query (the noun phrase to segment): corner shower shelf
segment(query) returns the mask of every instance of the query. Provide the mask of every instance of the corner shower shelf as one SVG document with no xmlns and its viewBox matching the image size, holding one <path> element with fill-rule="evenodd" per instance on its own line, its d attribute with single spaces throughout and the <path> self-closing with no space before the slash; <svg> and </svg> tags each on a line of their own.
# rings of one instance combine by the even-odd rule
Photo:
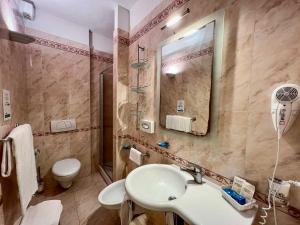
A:
<svg viewBox="0 0 300 225">
<path fill-rule="evenodd" d="M 131 87 L 131 91 L 136 93 L 139 94 L 144 93 L 145 92 L 145 88 L 149 87 L 150 85 L 146 86 L 141 86 L 135 87 Z"/>
<path fill-rule="evenodd" d="M 143 60 L 145 61 L 136 62 L 131 64 L 131 67 L 135 69 L 141 69 L 145 68 L 145 67 L 147 64 L 148 60 Z"/>
<path fill-rule="evenodd" d="M 130 114 L 133 116 L 141 116 L 139 115 L 143 112 L 142 111 L 138 111 L 138 113 L 136 110 L 132 110 Z"/>
<path fill-rule="evenodd" d="M 145 48 L 138 45 L 137 52 L 137 61 L 136 61 L 133 63 L 131 65 L 132 68 L 137 70 L 136 82 L 136 86 L 131 87 L 131 91 L 132 91 L 138 94 L 144 93 L 144 87 L 140 85 L 140 76 L 141 70 L 145 68 L 148 62 L 148 58 L 147 60 L 144 56 L 142 60 L 140 56 L 140 51 L 144 52 L 145 54 Z M 135 110 L 131 110 L 130 114 L 132 115 L 130 116 L 135 116 L 136 118 L 136 129 L 139 130 L 139 122 L 141 115 L 142 112 L 139 109 L 139 102 L 137 101 L 136 105 Z"/>
</svg>

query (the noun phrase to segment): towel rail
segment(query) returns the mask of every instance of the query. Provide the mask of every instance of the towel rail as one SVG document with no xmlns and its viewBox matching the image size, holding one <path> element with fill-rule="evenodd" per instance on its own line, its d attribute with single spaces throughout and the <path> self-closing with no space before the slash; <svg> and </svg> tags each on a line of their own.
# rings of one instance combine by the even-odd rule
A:
<svg viewBox="0 0 300 225">
<path fill-rule="evenodd" d="M 8 138 L 5 138 L 7 139 L 0 139 L 0 141 L 4 142 L 8 142 L 12 139 Z"/>
<path fill-rule="evenodd" d="M 122 150 L 123 149 L 127 151 L 130 151 L 131 148 L 135 148 L 136 150 L 136 145 L 132 144 L 134 145 L 129 144 L 125 144 L 122 146 Z M 142 157 L 145 158 L 145 157 L 150 158 L 150 154 L 147 150 L 146 153 L 144 153 L 137 149 L 139 151 L 142 153 Z"/>
<path fill-rule="evenodd" d="M 8 138 L 0 139 L 1 142 L 9 142 L 11 139 L 7 137 Z M 15 127 L 17 127 L 21 124 L 17 123 L 16 122 Z"/>
</svg>

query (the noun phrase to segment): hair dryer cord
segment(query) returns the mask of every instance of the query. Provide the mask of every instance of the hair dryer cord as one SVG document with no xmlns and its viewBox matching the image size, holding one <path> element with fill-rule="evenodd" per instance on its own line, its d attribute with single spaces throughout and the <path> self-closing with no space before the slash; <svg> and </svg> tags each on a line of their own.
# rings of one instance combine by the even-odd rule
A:
<svg viewBox="0 0 300 225">
<path fill-rule="evenodd" d="M 276 172 L 278 164 L 279 159 L 280 145 L 280 135 L 279 130 L 278 128 L 277 135 L 277 148 L 276 159 L 274 168 L 272 176 L 271 182 L 269 185 L 268 200 L 267 198 L 268 203 L 268 207 L 262 207 L 262 212 L 263 210 L 261 217 L 262 221 L 259 222 L 260 225 L 265 225 L 267 221 L 266 220 L 268 216 L 268 211 L 272 208 L 271 201 L 271 192 L 273 185 Z M 276 213 L 275 202 L 275 196 L 273 196 L 273 198 L 274 216 L 275 225 L 277 225 Z M 276 193 L 272 194 L 275 195 Z"/>
</svg>

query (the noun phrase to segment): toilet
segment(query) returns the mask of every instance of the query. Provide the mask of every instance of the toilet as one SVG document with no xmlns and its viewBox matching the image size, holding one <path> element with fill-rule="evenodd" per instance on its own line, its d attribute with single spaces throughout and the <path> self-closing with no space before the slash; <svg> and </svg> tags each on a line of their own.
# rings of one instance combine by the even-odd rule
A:
<svg viewBox="0 0 300 225">
<path fill-rule="evenodd" d="M 65 189 L 66 189 L 70 188 L 74 179 L 78 174 L 80 170 L 81 165 L 80 161 L 74 158 L 68 158 L 70 159 L 66 159 L 58 161 L 53 165 L 52 170 L 53 175 L 55 180 L 58 181 L 61 186 Z"/>
</svg>

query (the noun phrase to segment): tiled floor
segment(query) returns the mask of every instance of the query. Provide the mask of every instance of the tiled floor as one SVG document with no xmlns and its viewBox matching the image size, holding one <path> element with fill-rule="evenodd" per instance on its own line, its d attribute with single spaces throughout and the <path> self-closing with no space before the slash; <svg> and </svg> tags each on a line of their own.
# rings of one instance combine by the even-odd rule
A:
<svg viewBox="0 0 300 225">
<path fill-rule="evenodd" d="M 100 175 L 97 173 L 88 177 L 82 178 L 74 182 L 73 186 L 70 189 L 66 190 L 61 189 L 57 184 L 53 190 L 49 191 L 45 190 L 43 193 L 38 195 L 33 198 L 32 204 L 35 204 L 45 200 L 58 199 L 62 201 L 63 207 L 63 211 L 60 223 L 60 225 L 119 225 L 118 211 L 108 210 L 102 207 L 101 207 L 97 199 L 100 192 L 106 185 L 104 181 Z"/>
</svg>

